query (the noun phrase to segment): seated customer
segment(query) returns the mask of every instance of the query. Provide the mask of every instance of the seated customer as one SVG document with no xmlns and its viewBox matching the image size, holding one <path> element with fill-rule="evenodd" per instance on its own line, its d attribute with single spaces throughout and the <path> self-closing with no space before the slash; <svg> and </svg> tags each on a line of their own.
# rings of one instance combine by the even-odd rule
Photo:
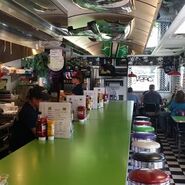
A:
<svg viewBox="0 0 185 185">
<path fill-rule="evenodd" d="M 12 136 L 10 144 L 11 150 L 12 151 L 13 151 L 21 147 L 31 141 L 36 137 L 36 124 L 39 113 L 39 111 L 38 110 L 40 101 L 48 99 L 48 95 L 44 92 L 43 93 L 43 88 L 39 86 L 34 86 L 36 87 L 31 88 L 28 93 L 28 100 L 23 106 L 18 114 L 18 115 L 14 123 L 12 130 Z"/>
<path fill-rule="evenodd" d="M 170 111 L 169 114 L 169 116 L 174 116 L 179 115 L 183 112 L 183 116 L 184 115 L 185 109 L 185 95 L 183 91 L 181 90 L 180 90 L 176 92 L 174 99 L 173 98 L 171 103 L 168 107 Z M 169 117 L 169 120 L 167 126 L 168 129 L 167 130 L 168 133 L 166 133 L 170 136 L 171 136 L 173 132 L 172 128 L 173 130 L 173 125 L 174 121 L 170 118 L 172 117 Z"/>
<path fill-rule="evenodd" d="M 128 89 L 127 100 L 131 100 L 134 101 L 134 112 L 133 112 L 135 116 L 138 112 L 139 100 L 137 96 L 133 94 L 133 90 L 132 87 L 129 87 Z"/>
<path fill-rule="evenodd" d="M 158 106 L 157 108 L 159 109 L 159 105 L 162 105 L 162 98 L 160 94 L 156 91 L 155 92 L 155 87 L 152 83 L 149 87 L 149 91 L 146 92 L 143 96 L 143 102 L 144 106 L 146 104 L 154 104 Z"/>
<path fill-rule="evenodd" d="M 139 100 L 137 96 L 133 94 L 133 90 L 132 87 L 129 87 L 128 89 L 127 100 L 133 100 L 136 105 L 138 106 L 139 104 Z"/>
<path fill-rule="evenodd" d="M 73 88 L 71 92 L 69 93 L 62 93 L 61 95 L 62 97 L 66 97 L 66 95 L 81 95 L 85 94 L 83 92 L 83 84 L 82 86 L 83 81 L 83 77 L 81 73 L 82 72 L 77 72 L 76 74 L 72 76 L 72 80 Z"/>
<path fill-rule="evenodd" d="M 166 98 L 166 103 L 162 104 L 164 105 L 162 107 L 164 111 L 165 108 L 169 108 L 169 107 L 174 99 L 177 92 L 177 89 L 175 89 L 170 98 L 169 99 L 168 101 Z M 163 101 L 164 102 L 164 98 Z"/>
<path fill-rule="evenodd" d="M 171 115 L 174 116 L 178 114 L 178 112 L 183 111 L 185 111 L 185 95 L 183 91 L 181 90 L 177 91 L 177 92 L 174 99 L 172 101 L 170 105 L 169 106 L 169 110 L 171 111 Z"/>
</svg>

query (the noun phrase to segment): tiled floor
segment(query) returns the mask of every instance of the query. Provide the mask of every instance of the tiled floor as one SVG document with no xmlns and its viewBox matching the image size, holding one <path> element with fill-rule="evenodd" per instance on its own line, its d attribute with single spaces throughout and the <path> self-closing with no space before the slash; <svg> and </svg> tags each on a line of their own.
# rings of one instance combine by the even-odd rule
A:
<svg viewBox="0 0 185 185">
<path fill-rule="evenodd" d="M 165 137 L 163 133 L 159 133 L 158 136 L 157 140 L 161 143 L 161 153 L 163 153 L 165 157 L 166 161 L 164 171 L 165 171 L 169 174 L 171 178 L 170 185 L 185 185 L 185 145 L 182 145 L 182 150 L 180 158 L 178 156 L 178 149 L 174 139 Z M 131 159 L 132 151 L 130 151 L 130 157 L 129 161 L 128 172 L 132 169 L 131 163 Z"/>
</svg>

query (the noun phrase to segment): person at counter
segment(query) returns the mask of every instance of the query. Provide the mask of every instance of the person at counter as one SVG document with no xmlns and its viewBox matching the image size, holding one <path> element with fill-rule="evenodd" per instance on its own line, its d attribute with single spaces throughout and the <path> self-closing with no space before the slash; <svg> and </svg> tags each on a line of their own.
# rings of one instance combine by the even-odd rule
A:
<svg viewBox="0 0 185 185">
<path fill-rule="evenodd" d="M 134 114 L 137 114 L 138 112 L 139 104 L 140 104 L 138 96 L 137 96 L 133 94 L 133 90 L 132 87 L 129 87 L 127 93 L 128 91 L 127 96 L 127 100 L 131 100 L 134 101 Z"/>
<path fill-rule="evenodd" d="M 170 106 L 169 104 L 169 109 L 171 113 L 172 116 L 175 116 L 181 114 L 181 112 L 185 112 L 185 93 L 181 90 L 177 91 L 177 92 L 174 99 L 172 100 Z"/>
<path fill-rule="evenodd" d="M 74 88 L 72 90 L 72 94 L 75 95 L 83 95 L 83 88 L 82 84 L 83 82 L 83 78 L 81 73 L 77 72 L 72 78 L 72 82 L 74 86 Z"/>
<path fill-rule="evenodd" d="M 12 130 L 12 135 L 10 143 L 10 150 L 13 151 L 21 147 L 36 138 L 36 123 L 38 118 L 39 112 L 38 107 L 39 109 L 39 103 L 44 100 L 48 100 L 49 96 L 43 91 L 44 89 L 43 88 L 39 86 L 34 86 L 36 87 L 31 88 L 28 93 L 28 100 L 23 106 L 18 114 L 16 120 L 15 118 L 14 124 Z"/>
<path fill-rule="evenodd" d="M 62 93 L 62 96 L 65 97 L 67 95 L 81 95 L 85 94 L 83 92 L 83 84 L 82 86 L 83 82 L 83 77 L 81 73 L 82 72 L 78 72 L 72 76 L 72 83 L 74 87 L 73 88 L 71 92 L 72 93 Z"/>
<path fill-rule="evenodd" d="M 132 87 L 129 87 L 128 90 L 127 99 L 129 100 L 133 100 L 136 105 L 137 103 L 137 107 L 139 104 L 139 98 L 137 96 L 133 94 L 133 90 Z"/>
</svg>

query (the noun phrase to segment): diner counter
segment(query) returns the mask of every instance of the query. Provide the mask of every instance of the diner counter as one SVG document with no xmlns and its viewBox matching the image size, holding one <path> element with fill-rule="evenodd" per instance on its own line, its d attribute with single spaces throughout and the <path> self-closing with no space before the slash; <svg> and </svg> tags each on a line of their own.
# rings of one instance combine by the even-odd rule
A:
<svg viewBox="0 0 185 185">
<path fill-rule="evenodd" d="M 126 185 L 126 179 L 129 154 L 131 125 L 133 105 L 133 102 L 110 102 L 103 109 L 95 110 L 91 110 L 89 119 L 83 124 L 75 123 L 73 137 L 70 139 L 56 139 L 53 141 L 46 141 L 45 143 L 35 140 L 6 157 L 0 161 L 0 173 L 7 174 L 9 175 L 8 184 L 13 185 L 93 185 Z"/>
</svg>

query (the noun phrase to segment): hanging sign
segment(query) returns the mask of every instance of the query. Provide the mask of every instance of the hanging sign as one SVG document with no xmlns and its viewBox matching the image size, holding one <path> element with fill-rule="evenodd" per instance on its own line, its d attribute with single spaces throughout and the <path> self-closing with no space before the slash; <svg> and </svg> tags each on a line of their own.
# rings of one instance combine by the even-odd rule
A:
<svg viewBox="0 0 185 185">
<path fill-rule="evenodd" d="M 64 60 L 63 53 L 62 49 L 50 49 L 50 61 L 48 65 L 49 68 L 53 71 L 59 71 L 63 68 L 64 64 Z"/>
</svg>

